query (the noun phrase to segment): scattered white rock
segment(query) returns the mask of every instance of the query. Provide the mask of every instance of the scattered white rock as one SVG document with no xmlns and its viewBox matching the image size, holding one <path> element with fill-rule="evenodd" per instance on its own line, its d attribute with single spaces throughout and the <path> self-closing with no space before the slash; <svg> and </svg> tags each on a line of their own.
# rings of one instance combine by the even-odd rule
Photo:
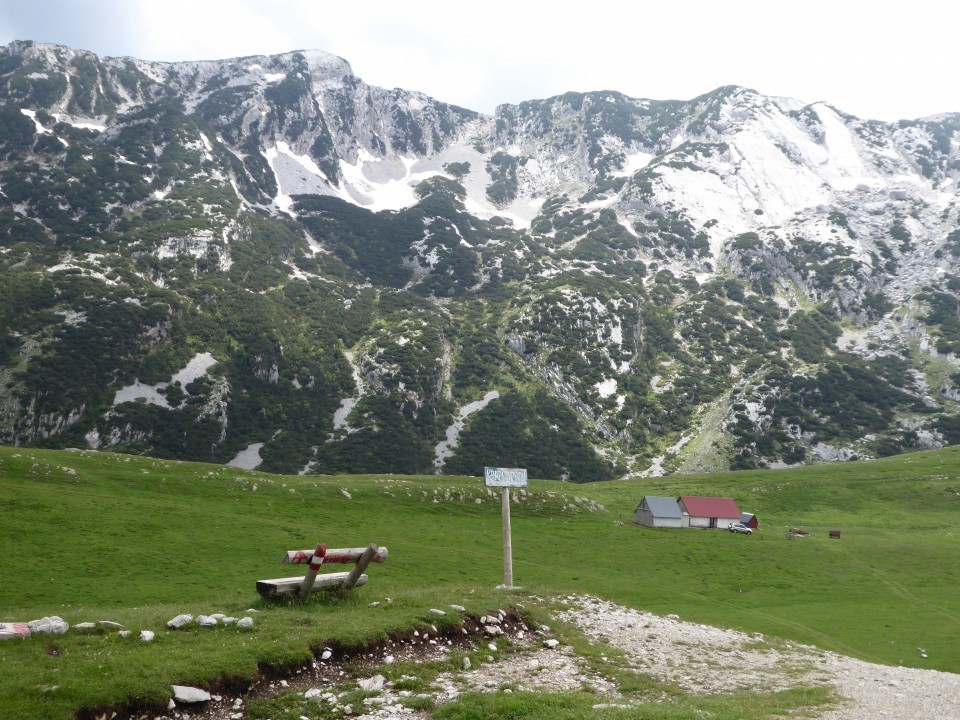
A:
<svg viewBox="0 0 960 720">
<path fill-rule="evenodd" d="M 199 615 L 196 619 L 197 624 L 202 627 L 212 627 L 217 625 L 218 621 L 215 617 L 204 615 Z"/>
<path fill-rule="evenodd" d="M 179 629 L 193 622 L 193 616 L 189 614 L 181 614 L 168 621 L 166 626 L 170 629 Z"/>
<path fill-rule="evenodd" d="M 548 639 L 543 642 L 544 647 L 552 650 L 557 648 L 560 644 L 558 640 L 554 639 Z"/>
<path fill-rule="evenodd" d="M 32 633 L 55 634 L 65 634 L 70 627 L 68 623 L 58 616 L 51 616 L 28 622 L 27 624 Z"/>
<path fill-rule="evenodd" d="M 471 660 L 469 657 L 465 657 L 464 656 L 462 666 L 463 664 L 463 670 L 466 671 L 470 670 L 471 666 Z"/>
<path fill-rule="evenodd" d="M 446 612 L 442 610 L 434 608 L 431 608 L 429 611 L 430 613 L 438 616 L 442 616 L 446 615 Z"/>
<path fill-rule="evenodd" d="M 142 630 L 139 635 L 139 639 L 144 642 L 149 642 L 153 641 L 155 637 L 155 633 L 150 630 Z"/>
<path fill-rule="evenodd" d="M 360 689 L 367 691 L 379 691 L 383 689 L 386 679 L 383 675 L 378 674 L 370 678 L 361 679 L 357 682 Z"/>
<path fill-rule="evenodd" d="M 323 661 L 329 660 L 332 656 L 332 652 L 330 649 L 326 649 L 322 652 L 321 656 L 321 660 L 325 660 Z"/>
<path fill-rule="evenodd" d="M 448 606 L 451 608 L 449 609 L 451 609 L 458 612 L 464 612 L 467 610 L 464 606 L 456 604 L 452 604 Z"/>
<path fill-rule="evenodd" d="M 395 661 L 395 657 L 391 655 L 387 655 L 384 659 L 384 663 L 388 665 L 393 664 Z"/>
<path fill-rule="evenodd" d="M 229 616 L 221 618 L 221 622 L 225 625 L 232 625 L 238 622 L 238 618 Z"/>
<path fill-rule="evenodd" d="M 92 622 L 81 622 L 83 623 L 78 623 L 73 626 L 75 630 L 93 630 L 98 627 L 96 623 Z"/>
<path fill-rule="evenodd" d="M 239 628 L 252 628 L 254 624 L 253 619 L 248 616 L 240 619 L 235 625 Z"/>
<path fill-rule="evenodd" d="M 118 632 L 119 636 L 124 638 L 129 637 L 132 633 L 131 631 L 127 630 L 122 630 Z"/>
<path fill-rule="evenodd" d="M 211 696 L 208 692 L 198 688 L 187 686 L 172 685 L 173 697 L 174 701 L 188 704 L 193 703 L 206 702 L 211 700 Z"/>
<path fill-rule="evenodd" d="M 487 649 L 493 652 L 496 652 L 498 648 L 497 647 L 494 643 L 490 643 L 487 647 L 489 648 Z"/>
<path fill-rule="evenodd" d="M 125 627 L 121 624 L 113 621 L 101 620 L 97 622 L 99 626 L 110 629 L 121 629 Z"/>
</svg>

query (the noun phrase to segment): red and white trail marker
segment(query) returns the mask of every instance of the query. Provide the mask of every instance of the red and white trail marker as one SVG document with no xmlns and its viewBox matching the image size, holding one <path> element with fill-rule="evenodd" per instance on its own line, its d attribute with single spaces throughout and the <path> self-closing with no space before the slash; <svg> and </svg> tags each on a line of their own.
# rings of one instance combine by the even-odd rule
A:
<svg viewBox="0 0 960 720">
<path fill-rule="evenodd" d="M 0 639 L 3 639 L 15 637 L 25 637 L 30 636 L 31 632 L 27 623 L 17 622 L 11 623 L 0 623 Z"/>
</svg>

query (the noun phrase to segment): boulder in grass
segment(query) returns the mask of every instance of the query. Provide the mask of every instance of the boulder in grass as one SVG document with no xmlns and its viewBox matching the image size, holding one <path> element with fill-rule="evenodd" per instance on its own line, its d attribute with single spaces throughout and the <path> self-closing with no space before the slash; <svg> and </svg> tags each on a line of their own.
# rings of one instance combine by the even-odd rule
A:
<svg viewBox="0 0 960 720">
<path fill-rule="evenodd" d="M 253 627 L 253 619 L 249 617 L 245 617 L 236 622 L 236 627 L 246 629 Z"/>
<path fill-rule="evenodd" d="M 203 615 L 199 615 L 196 619 L 197 624 L 202 627 L 211 627 L 216 626 L 218 622 L 217 618 L 211 616 Z"/>
<path fill-rule="evenodd" d="M 173 697 L 175 702 L 189 704 L 207 702 L 211 700 L 211 695 L 207 691 L 197 688 L 186 686 L 172 685 Z"/>
<path fill-rule="evenodd" d="M 58 616 L 50 616 L 38 620 L 30 621 L 28 624 L 29 629 L 34 633 L 57 634 L 65 634 L 70 627 L 68 623 Z"/>
<path fill-rule="evenodd" d="M 155 633 L 150 630 L 142 630 L 139 636 L 139 639 L 144 642 L 152 642 L 155 637 Z"/>
<path fill-rule="evenodd" d="M 180 629 L 193 622 L 193 616 L 189 614 L 181 614 L 168 621 L 166 626 L 170 629 Z"/>
</svg>

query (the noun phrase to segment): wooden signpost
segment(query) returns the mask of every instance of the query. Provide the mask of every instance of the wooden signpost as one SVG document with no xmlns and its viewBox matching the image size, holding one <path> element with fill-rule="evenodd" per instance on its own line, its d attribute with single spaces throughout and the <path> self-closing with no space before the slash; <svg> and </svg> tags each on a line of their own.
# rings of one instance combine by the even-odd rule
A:
<svg viewBox="0 0 960 720">
<path fill-rule="evenodd" d="M 484 476 L 486 487 L 501 487 L 504 558 L 504 587 L 513 588 L 512 547 L 510 509 L 510 487 L 527 488 L 527 469 L 485 467 Z"/>
<path fill-rule="evenodd" d="M 256 581 L 257 592 L 264 597 L 297 594 L 302 598 L 308 597 L 311 592 L 323 589 L 335 589 L 350 590 L 367 582 L 368 576 L 363 573 L 371 562 L 384 562 L 388 556 L 388 549 L 372 544 L 364 548 L 328 549 L 324 543 L 318 543 L 315 549 L 288 551 L 282 559 L 283 564 L 308 564 L 308 570 L 305 576 L 301 576 Z M 348 572 L 318 574 L 321 566 L 332 563 L 337 564 L 356 563 L 353 569 Z"/>
</svg>

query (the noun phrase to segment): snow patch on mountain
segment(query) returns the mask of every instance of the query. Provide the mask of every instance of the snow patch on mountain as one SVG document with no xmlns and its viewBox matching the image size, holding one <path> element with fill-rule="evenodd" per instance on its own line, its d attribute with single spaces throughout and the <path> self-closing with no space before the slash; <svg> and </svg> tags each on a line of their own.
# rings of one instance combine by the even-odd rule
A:
<svg viewBox="0 0 960 720">
<path fill-rule="evenodd" d="M 171 406 L 161 391 L 169 386 L 178 384 L 183 387 L 206 375 L 208 370 L 217 362 L 210 353 L 198 353 L 189 361 L 185 367 L 173 375 L 169 381 L 150 385 L 142 383 L 137 380 L 132 384 L 118 390 L 115 394 L 112 405 L 115 407 L 123 402 L 142 402 L 159 406 L 171 410 Z"/>
<path fill-rule="evenodd" d="M 612 379 L 606 379 L 594 385 L 600 397 L 605 399 L 615 394 L 617 390 L 618 384 L 616 379 L 610 378 Z"/>
<path fill-rule="evenodd" d="M 437 444 L 435 451 L 434 466 L 437 473 L 441 473 L 446 460 L 453 455 L 458 446 L 459 436 L 465 424 L 467 418 L 472 414 L 481 410 L 494 400 L 498 399 L 501 394 L 497 391 L 489 391 L 479 400 L 462 406 L 458 412 L 457 419 L 447 428 L 444 440 Z"/>
<path fill-rule="evenodd" d="M 398 156 L 383 159 L 377 158 L 362 148 L 356 163 L 352 164 L 340 159 L 340 169 L 344 179 L 338 194 L 342 199 L 373 211 L 390 210 L 400 210 L 414 205 L 418 199 L 414 187 L 424 180 L 435 175 L 441 174 L 439 170 L 421 168 L 418 159 Z"/>
<path fill-rule="evenodd" d="M 343 431 L 349 434 L 357 431 L 350 426 L 348 420 L 350 414 L 362 398 L 365 392 L 365 389 L 358 365 L 356 363 L 354 353 L 347 351 L 345 356 L 351 367 L 352 375 L 355 384 L 356 392 L 356 396 L 344 398 L 338 408 L 334 413 L 333 420 L 333 425 L 334 431 Z"/>
<path fill-rule="evenodd" d="M 614 177 L 630 177 L 647 166 L 654 158 L 653 154 L 645 152 L 636 152 L 626 157 L 622 169 L 610 173 Z"/>
<path fill-rule="evenodd" d="M 252 444 L 242 450 L 232 459 L 226 463 L 229 466 L 244 469 L 253 470 L 263 463 L 260 453 L 265 444 L 261 442 Z"/>
<path fill-rule="evenodd" d="M 48 134 L 53 135 L 52 131 L 44 127 L 39 121 L 36 116 L 36 111 L 28 109 L 21 109 L 21 113 L 32 120 L 35 126 L 35 130 L 37 134 Z"/>
<path fill-rule="evenodd" d="M 824 135 L 824 144 L 828 159 L 824 166 L 824 177 L 834 189 L 846 191 L 854 190 L 861 184 L 873 189 L 877 189 L 883 185 L 883 181 L 867 169 L 850 130 L 841 120 L 835 111 L 826 104 L 819 103 L 812 106 L 822 124 Z"/>
</svg>

